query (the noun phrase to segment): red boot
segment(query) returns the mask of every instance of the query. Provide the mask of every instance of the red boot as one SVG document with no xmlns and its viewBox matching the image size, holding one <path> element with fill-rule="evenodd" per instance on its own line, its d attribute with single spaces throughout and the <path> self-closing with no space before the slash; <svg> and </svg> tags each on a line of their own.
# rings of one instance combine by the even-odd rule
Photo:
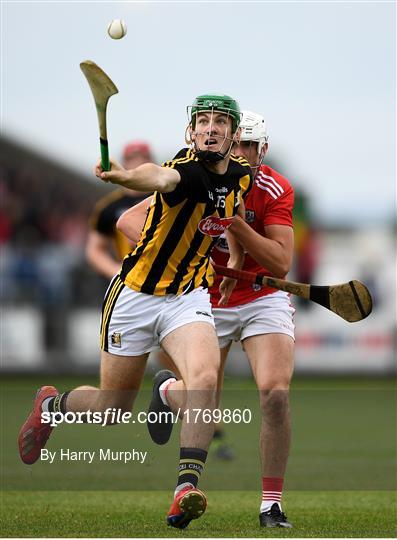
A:
<svg viewBox="0 0 397 540">
<path fill-rule="evenodd" d="M 169 511 L 167 517 L 167 521 L 168 525 L 177 528 L 183 529 L 187 527 L 191 520 L 199 518 L 206 511 L 207 501 L 203 492 L 196 488 L 190 486 L 183 489 L 177 494 Z"/>
<path fill-rule="evenodd" d="M 53 429 L 48 423 L 41 423 L 42 404 L 45 399 L 57 396 L 59 392 L 54 386 L 43 386 L 37 391 L 32 412 L 30 414 L 20 430 L 18 439 L 19 451 L 22 461 L 27 464 L 34 464 L 40 456 L 41 450 L 45 445 Z"/>
</svg>

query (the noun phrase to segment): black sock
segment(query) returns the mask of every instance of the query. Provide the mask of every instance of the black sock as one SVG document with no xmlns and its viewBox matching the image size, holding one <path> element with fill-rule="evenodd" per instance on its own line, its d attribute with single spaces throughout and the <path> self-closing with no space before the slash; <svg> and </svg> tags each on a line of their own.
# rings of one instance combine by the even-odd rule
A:
<svg viewBox="0 0 397 540">
<path fill-rule="evenodd" d="M 195 487 L 197 486 L 199 479 L 204 467 L 207 455 L 207 451 L 197 448 L 181 448 L 180 452 L 179 473 L 177 486 L 187 482 L 191 483 Z"/>
<path fill-rule="evenodd" d="M 57 413 L 59 412 L 64 414 L 67 412 L 66 407 L 66 401 L 68 396 L 70 392 L 68 391 L 61 394 L 59 394 L 53 398 L 48 402 L 48 411 L 53 413 Z"/>
</svg>

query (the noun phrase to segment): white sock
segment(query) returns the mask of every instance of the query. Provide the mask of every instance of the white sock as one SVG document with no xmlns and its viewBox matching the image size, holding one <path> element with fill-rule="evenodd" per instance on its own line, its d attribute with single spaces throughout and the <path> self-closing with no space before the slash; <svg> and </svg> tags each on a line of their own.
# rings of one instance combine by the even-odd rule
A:
<svg viewBox="0 0 397 540">
<path fill-rule="evenodd" d="M 173 382 L 176 382 L 176 378 L 175 378 L 172 377 L 167 379 L 160 385 L 159 390 L 159 394 L 163 404 L 169 407 L 169 404 L 166 398 L 166 389 L 169 387 L 167 386 Z"/>
<path fill-rule="evenodd" d="M 276 500 L 265 500 L 267 501 L 262 501 L 260 508 L 260 513 L 269 511 L 273 504 L 275 503 L 279 506 L 280 510 L 281 511 L 282 511 L 281 502 Z"/>
<path fill-rule="evenodd" d="M 190 482 L 186 482 L 177 486 L 174 493 L 174 499 L 179 492 L 187 487 L 189 487 L 194 488 L 193 484 L 190 483 Z"/>
</svg>

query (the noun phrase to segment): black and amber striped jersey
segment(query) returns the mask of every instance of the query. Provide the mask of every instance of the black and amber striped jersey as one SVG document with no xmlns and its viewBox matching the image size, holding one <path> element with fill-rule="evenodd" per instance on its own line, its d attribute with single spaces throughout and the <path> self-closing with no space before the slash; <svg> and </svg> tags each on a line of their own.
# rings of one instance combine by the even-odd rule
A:
<svg viewBox="0 0 397 540">
<path fill-rule="evenodd" d="M 175 190 L 169 193 L 155 192 L 139 242 L 134 251 L 124 259 L 121 274 L 122 281 L 131 288 L 140 292 L 162 296 L 168 294 L 180 294 L 202 286 L 206 288 L 212 283 L 212 270 L 209 263 L 209 254 L 218 236 L 224 232 L 227 219 L 234 216 L 243 196 L 249 191 L 252 181 L 250 166 L 244 158 L 230 157 L 228 168 L 225 174 L 216 174 L 207 169 L 203 162 L 198 160 L 192 149 L 182 149 L 174 159 L 162 165 L 178 171 L 181 178 Z"/>
<path fill-rule="evenodd" d="M 119 218 L 126 210 L 142 201 L 148 195 L 137 196 L 133 195 L 129 195 L 123 190 L 117 189 L 99 200 L 96 204 L 90 219 L 90 228 L 103 235 L 109 237 L 113 241 L 115 251 L 121 262 L 126 255 L 131 252 L 131 245 L 129 241 L 122 232 L 117 229 L 116 224 Z"/>
</svg>

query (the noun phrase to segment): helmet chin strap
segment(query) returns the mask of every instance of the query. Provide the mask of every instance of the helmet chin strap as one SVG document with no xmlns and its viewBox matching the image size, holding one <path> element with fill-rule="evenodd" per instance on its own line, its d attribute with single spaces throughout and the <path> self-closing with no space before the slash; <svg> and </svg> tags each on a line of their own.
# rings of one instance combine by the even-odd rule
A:
<svg viewBox="0 0 397 540">
<path fill-rule="evenodd" d="M 230 141 L 229 147 L 225 153 L 219 151 L 213 152 L 207 149 L 205 150 L 201 150 L 197 148 L 196 142 L 193 143 L 195 148 L 195 153 L 198 159 L 207 163 L 216 163 L 226 158 L 231 152 L 234 140 L 227 137 L 225 137 L 224 142 L 228 140 Z"/>
<path fill-rule="evenodd" d="M 224 159 L 226 159 L 225 158 L 227 154 L 225 154 L 225 155 L 220 152 L 214 152 L 207 150 L 196 150 L 195 153 L 197 157 L 200 161 L 203 161 L 209 163 L 216 163 Z"/>
</svg>

